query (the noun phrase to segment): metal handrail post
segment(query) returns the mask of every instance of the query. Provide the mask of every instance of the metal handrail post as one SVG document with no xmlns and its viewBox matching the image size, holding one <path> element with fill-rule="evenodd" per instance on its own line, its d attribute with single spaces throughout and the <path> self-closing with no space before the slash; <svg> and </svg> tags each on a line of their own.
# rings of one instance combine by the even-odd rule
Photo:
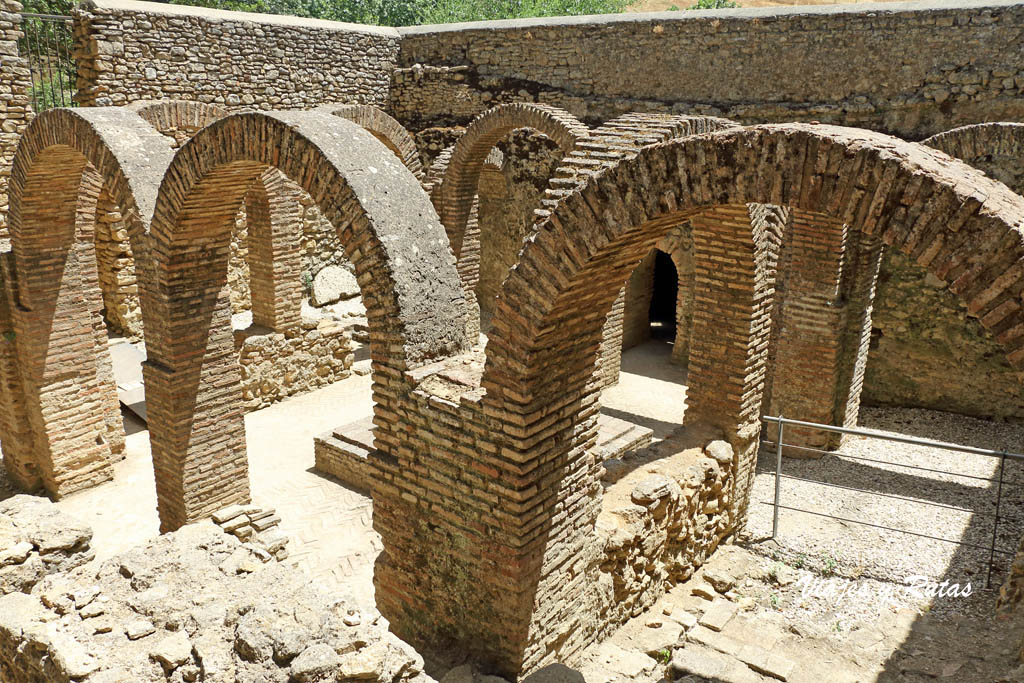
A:
<svg viewBox="0 0 1024 683">
<path fill-rule="evenodd" d="M 777 444 L 775 484 L 773 521 L 772 539 L 776 538 L 778 529 L 781 486 L 782 449 L 783 441 L 784 419 L 780 414 L 778 421 Z"/>
<path fill-rule="evenodd" d="M 1000 462 L 995 517 L 993 524 L 992 537 L 986 582 L 986 590 L 991 588 L 992 565 L 994 561 L 995 549 L 997 541 L 997 534 L 1001 501 L 1001 495 L 1003 483 L 1005 460 L 1005 453 L 1001 455 Z"/>
</svg>

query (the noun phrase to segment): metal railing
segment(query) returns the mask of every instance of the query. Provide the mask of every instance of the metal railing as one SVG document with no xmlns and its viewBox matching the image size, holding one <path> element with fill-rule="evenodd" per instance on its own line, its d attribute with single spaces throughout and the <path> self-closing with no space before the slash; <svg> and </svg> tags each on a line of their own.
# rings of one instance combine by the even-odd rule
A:
<svg viewBox="0 0 1024 683">
<path fill-rule="evenodd" d="M 24 35 L 19 42 L 19 53 L 28 60 L 31 80 L 29 94 L 33 111 L 40 112 L 51 108 L 74 106 L 73 96 L 76 86 L 75 66 L 71 51 L 72 41 L 72 30 L 71 17 L 58 15 L 22 13 L 22 30 Z"/>
<path fill-rule="evenodd" d="M 780 510 L 798 512 L 879 529 L 986 551 L 989 553 L 986 588 L 990 588 L 994 559 L 997 554 L 1015 556 L 1015 551 L 997 548 L 997 541 L 1006 465 L 1006 459 L 1024 461 L 1024 454 L 978 448 L 909 437 L 788 419 L 781 416 L 764 416 L 763 422 L 777 425 L 778 430 L 776 440 L 761 440 L 762 445 L 776 447 L 774 501 L 765 503 L 773 506 L 772 539 L 778 536 Z M 890 494 L 845 485 L 782 474 L 783 449 L 825 455 L 833 455 L 846 459 L 991 482 L 994 477 L 985 477 L 889 461 L 785 443 L 784 431 L 786 425 L 919 446 L 988 457 L 999 458 L 998 474 L 995 478 L 996 488 L 995 513 L 989 513 L 947 504 Z M 816 511 L 781 505 L 781 481 L 785 478 L 835 488 L 902 500 L 913 503 L 965 512 L 977 516 L 993 518 L 990 544 L 985 545 L 936 536 L 861 520 L 856 520 Z"/>
</svg>

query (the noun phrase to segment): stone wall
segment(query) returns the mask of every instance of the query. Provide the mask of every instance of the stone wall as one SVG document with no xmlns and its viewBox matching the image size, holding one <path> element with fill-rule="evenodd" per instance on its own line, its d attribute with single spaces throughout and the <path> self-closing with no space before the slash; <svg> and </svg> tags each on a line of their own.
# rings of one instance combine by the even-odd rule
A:
<svg viewBox="0 0 1024 683">
<path fill-rule="evenodd" d="M 391 72 L 397 60 L 398 33 L 392 29 L 282 16 L 260 15 L 127 0 L 93 0 L 74 11 L 74 53 L 78 70 L 78 103 L 88 106 L 122 105 L 136 100 L 173 98 L 220 104 L 229 108 L 310 108 L 329 102 L 352 102 L 378 104 L 386 102 Z"/>
<path fill-rule="evenodd" d="M 16 0 L 1 0 L 0 5 L 0 88 L 0 161 L 0 235 L 7 236 L 8 191 L 7 187 L 13 158 L 20 134 L 32 115 L 29 99 L 30 76 L 27 61 L 18 51 L 18 40 L 23 35 L 20 28 L 22 4 Z"/>
<path fill-rule="evenodd" d="M 392 114 L 410 128 L 462 124 L 493 105 L 514 100 L 558 105 L 592 125 L 631 110 L 707 114 L 749 122 L 811 120 L 869 128 L 917 139 L 966 123 L 987 120 L 1018 120 L 1024 117 L 1024 53 L 1005 49 L 1021 42 L 1024 30 L 1024 4 L 988 0 L 963 3 L 908 3 L 865 6 L 795 7 L 522 20 L 403 28 L 399 67 L 394 75 L 391 94 Z"/>
<path fill-rule="evenodd" d="M 255 327 L 234 331 L 239 357 L 243 410 L 250 411 L 266 407 L 289 396 L 314 390 L 349 376 L 354 357 L 351 333 L 340 322 L 327 318 L 318 320 L 305 317 L 299 328 L 282 333 Z"/>
<path fill-rule="evenodd" d="M 1008 363 L 1002 346 L 977 318 L 969 316 L 965 305 L 936 278 L 902 254 L 888 250 L 883 260 L 872 319 L 873 330 L 863 389 L 863 399 L 867 404 L 922 407 L 988 418 L 1001 417 L 1024 419 L 1024 388 L 1018 374 Z"/>
<path fill-rule="evenodd" d="M 503 139 L 496 147 L 502 152 L 504 164 L 489 171 L 486 165 L 480 179 L 478 216 L 480 235 L 480 271 L 477 295 L 482 317 L 487 317 L 509 269 L 517 261 L 522 242 L 532 229 L 534 220 L 533 209 L 539 205 L 549 178 L 564 155 L 556 144 L 548 138 L 528 129 L 520 129 Z"/>
</svg>

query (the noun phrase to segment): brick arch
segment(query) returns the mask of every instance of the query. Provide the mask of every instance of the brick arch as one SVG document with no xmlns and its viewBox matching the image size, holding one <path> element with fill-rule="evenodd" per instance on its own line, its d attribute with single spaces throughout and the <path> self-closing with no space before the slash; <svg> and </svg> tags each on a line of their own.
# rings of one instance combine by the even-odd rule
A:
<svg viewBox="0 0 1024 683">
<path fill-rule="evenodd" d="M 174 153 L 168 141 L 134 113 L 115 108 L 57 109 L 40 114 L 24 131 L 13 162 L 10 189 L 10 222 L 14 279 L 4 284 L 13 303 L 11 314 L 16 350 L 17 396 L 7 405 L 20 404 L 28 433 L 15 438 L 2 437 L 7 467 L 20 486 L 31 489 L 40 485 L 54 498 L 111 478 L 111 458 L 122 449 L 124 436 L 101 312 L 103 304 L 98 279 L 94 238 L 97 201 L 102 188 L 122 207 L 129 237 L 137 254 L 146 254 L 146 235 L 155 204 L 157 186 Z"/>
<path fill-rule="evenodd" d="M 1024 286 L 1024 199 L 972 168 L 941 153 L 879 134 L 837 127 L 793 124 L 755 127 L 670 141 L 641 150 L 638 155 L 599 175 L 559 203 L 527 243 L 498 300 L 483 377 L 484 403 L 511 426 L 508 449 L 529 460 L 538 457 L 537 434 L 543 434 L 549 450 L 561 452 L 567 473 L 592 436 L 595 386 L 592 377 L 604 316 L 633 266 L 671 226 L 686 218 L 693 220 L 699 293 L 717 308 L 693 329 L 688 419 L 706 421 L 723 430 L 737 448 L 737 502 L 742 514 L 756 440 L 772 283 L 761 275 L 772 270 L 774 236 L 751 225 L 747 204 L 762 203 L 784 206 L 863 231 L 908 254 L 945 282 L 1002 342 L 1012 365 L 1024 369 L 1024 315 L 1020 299 Z M 556 462 L 548 451 L 542 461 Z"/>
<path fill-rule="evenodd" d="M 229 111 L 216 105 L 187 100 L 160 100 L 156 101 L 136 101 L 125 108 L 134 111 L 160 133 L 174 138 L 179 146 L 202 128 L 228 115 Z"/>
<path fill-rule="evenodd" d="M 633 112 L 612 119 L 591 131 L 589 137 L 576 146 L 561 163 L 549 183 L 540 207 L 535 213 L 537 223 L 543 221 L 560 200 L 580 187 L 597 171 L 615 166 L 623 160 L 635 156 L 641 148 L 672 139 L 738 127 L 735 122 L 723 118 L 659 113 Z M 598 363 L 600 370 L 599 378 L 604 387 L 618 382 L 621 363 L 623 326 L 625 318 L 625 287 L 622 288 L 606 319 Z M 681 280 L 681 292 L 684 284 Z"/>
<path fill-rule="evenodd" d="M 436 164 L 446 160 L 447 164 L 439 184 L 435 182 L 430 190 L 459 265 L 459 270 L 468 298 L 475 299 L 474 293 L 479 275 L 479 235 L 475 215 L 477 188 L 483 165 L 494 145 L 513 130 L 523 128 L 532 129 L 552 139 L 567 154 L 589 134 L 589 129 L 568 112 L 548 105 L 527 103 L 515 103 L 496 106 L 478 116 L 454 145 L 450 155 L 443 153 Z"/>
<path fill-rule="evenodd" d="M 1005 184 L 1019 194 L 1024 194 L 1024 123 L 994 122 L 963 126 L 926 138 L 921 144 L 937 149 L 966 162 Z"/>
<path fill-rule="evenodd" d="M 340 117 L 353 121 L 371 133 L 394 153 L 401 160 L 417 179 L 422 179 L 424 172 L 416 143 L 409 131 L 395 119 L 382 110 L 372 105 L 327 105 L 319 109 Z"/>
<path fill-rule="evenodd" d="M 224 505 L 248 498 L 244 438 L 225 284 L 228 242 L 234 213 L 252 182 L 272 165 L 310 194 L 336 230 L 361 286 L 370 331 L 374 397 L 379 425 L 396 419 L 391 411 L 402 371 L 466 348 L 465 326 L 468 313 L 450 249 L 436 214 L 415 178 L 382 144 L 359 126 L 321 112 L 237 113 L 206 127 L 179 150 L 162 182 L 151 232 L 154 273 L 146 322 L 148 363 L 144 369 L 162 530 L 168 530 L 202 517 Z"/>
</svg>

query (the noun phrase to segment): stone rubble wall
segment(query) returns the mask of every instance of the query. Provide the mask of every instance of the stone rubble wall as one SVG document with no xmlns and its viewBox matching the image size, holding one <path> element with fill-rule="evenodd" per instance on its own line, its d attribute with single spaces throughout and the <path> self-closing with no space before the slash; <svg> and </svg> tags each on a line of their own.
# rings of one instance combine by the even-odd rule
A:
<svg viewBox="0 0 1024 683">
<path fill-rule="evenodd" d="M 733 448 L 720 439 L 708 442 L 703 449 L 682 448 L 678 440 L 671 439 L 656 446 L 648 456 L 656 459 L 645 464 L 643 452 L 632 458 L 614 461 L 614 469 L 606 462 L 604 505 L 597 522 L 597 534 L 605 544 L 596 585 L 606 601 L 606 622 L 598 640 L 612 633 L 618 626 L 649 608 L 673 585 L 689 579 L 733 529 L 734 518 L 730 507 L 733 476 Z"/>
<path fill-rule="evenodd" d="M 302 573 L 278 562 L 254 544 L 243 542 L 206 521 L 159 537 L 101 563 L 98 568 L 84 567 L 46 579 L 29 595 L 18 593 L 0 597 L 0 680 L 10 683 L 61 683 L 172 682 L 294 681 L 359 680 L 393 683 L 429 683 L 420 655 L 387 631 L 387 622 L 374 613 L 363 614 L 337 596 L 325 594 Z"/>
<path fill-rule="evenodd" d="M 392 114 L 411 129 L 467 123 L 473 116 L 497 104 L 514 101 L 541 102 L 563 108 L 592 125 L 633 110 L 720 116 L 747 123 L 813 120 L 876 129 L 917 139 L 966 123 L 987 120 L 1020 120 L 1024 115 L 1024 53 L 1007 53 L 1005 45 L 1019 44 L 1024 28 L 1024 5 L 996 0 L 952 5 L 927 2 L 876 7 L 796 7 L 521 20 L 403 28 L 399 63 L 391 87 Z"/>
<path fill-rule="evenodd" d="M 299 329 L 285 333 L 271 332 L 261 328 L 251 328 L 235 331 L 235 341 L 239 356 L 243 410 L 247 412 L 263 408 L 296 394 L 309 392 L 350 376 L 354 358 L 352 337 L 349 329 L 338 321 L 328 318 L 318 319 L 304 318 Z"/>
<path fill-rule="evenodd" d="M 85 106 L 125 105 L 136 100 L 174 98 L 219 104 L 227 108 L 306 109 L 330 102 L 385 104 L 392 70 L 396 63 L 399 39 L 396 30 L 284 16 L 262 15 L 125 0 L 92 0 L 74 11 L 74 54 L 78 68 L 77 102 Z"/>
<path fill-rule="evenodd" d="M 7 237 L 8 185 L 12 162 L 21 132 L 32 117 L 29 94 L 30 76 L 27 59 L 19 54 L 18 41 L 22 36 L 20 13 L 23 9 L 22 3 L 15 0 L 1 0 L 0 5 L 0 77 L 0 100 L 2 104 L 0 111 L 0 237 Z"/>
<path fill-rule="evenodd" d="M 15 592 L 28 593 L 48 575 L 68 571 L 91 561 L 95 556 L 90 545 L 93 534 L 92 529 L 61 512 L 46 498 L 27 495 L 17 495 L 0 502 L 0 596 Z"/>
<path fill-rule="evenodd" d="M 489 316 L 493 301 L 499 292 L 509 268 L 517 261 L 523 240 L 533 228 L 533 209 L 539 205 L 549 178 L 564 155 L 556 144 L 547 137 L 528 129 L 518 129 L 501 141 L 496 148 L 502 152 L 504 161 L 500 168 L 484 167 L 479 188 L 480 270 L 477 292 L 482 317 Z"/>
</svg>

